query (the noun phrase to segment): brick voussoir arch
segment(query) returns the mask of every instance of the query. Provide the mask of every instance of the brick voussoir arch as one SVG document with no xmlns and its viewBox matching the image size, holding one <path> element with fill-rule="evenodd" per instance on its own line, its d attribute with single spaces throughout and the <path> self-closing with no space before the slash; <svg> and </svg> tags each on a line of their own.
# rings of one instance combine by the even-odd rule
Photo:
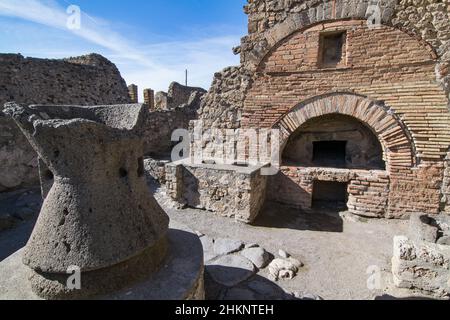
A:
<svg viewBox="0 0 450 320">
<path fill-rule="evenodd" d="M 339 114 L 353 117 L 366 125 L 375 135 L 379 140 L 383 147 L 387 164 L 388 171 L 394 167 L 411 168 L 416 164 L 414 143 L 408 130 L 402 122 L 389 107 L 386 107 L 383 103 L 371 100 L 366 97 L 352 93 L 340 93 L 336 92 L 311 98 L 302 102 L 278 120 L 273 128 L 279 129 L 282 149 L 286 146 L 290 136 L 307 121 L 322 116 L 332 114 Z"/>
<path fill-rule="evenodd" d="M 323 19 L 311 20 L 311 17 L 307 14 L 309 13 L 304 11 L 290 16 L 283 22 L 266 31 L 262 36 L 258 45 L 253 48 L 250 53 L 246 55 L 244 59 L 247 63 L 247 67 L 251 70 L 255 71 L 259 69 L 261 65 L 268 55 L 288 38 L 296 33 L 303 32 L 318 25 L 332 23 L 350 21 L 359 21 L 362 23 L 367 23 L 365 16 L 365 11 L 362 10 L 359 15 L 354 15 L 350 17 L 323 17 Z M 408 35 L 417 39 L 429 51 L 430 55 L 433 59 L 439 59 L 440 57 L 433 46 L 421 37 L 418 33 L 403 27 L 393 26 L 389 18 L 388 20 L 382 21 L 381 25 L 385 27 L 393 28 L 403 32 Z M 364 15 L 361 15 L 363 11 Z"/>
</svg>

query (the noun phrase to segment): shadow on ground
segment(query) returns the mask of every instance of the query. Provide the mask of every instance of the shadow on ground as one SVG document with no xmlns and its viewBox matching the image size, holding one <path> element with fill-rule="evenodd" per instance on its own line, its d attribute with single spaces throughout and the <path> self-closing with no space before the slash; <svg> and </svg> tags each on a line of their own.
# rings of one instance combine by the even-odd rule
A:
<svg viewBox="0 0 450 320">
<path fill-rule="evenodd" d="M 328 208 L 315 209 L 310 212 L 306 212 L 296 208 L 273 202 L 267 202 L 257 220 L 252 224 L 255 226 L 271 228 L 290 229 L 304 231 L 331 232 L 338 233 L 343 232 L 343 226 L 344 222 L 339 214 L 339 210 Z"/>
<path fill-rule="evenodd" d="M 216 282 L 214 280 L 208 273 L 208 266 L 205 273 L 205 288 L 206 300 L 232 300 L 236 301 L 267 300 L 308 300 L 308 298 L 300 299 L 294 297 L 294 296 L 287 293 L 280 287 L 276 283 L 272 282 L 261 276 L 255 275 L 235 286 L 231 287 L 227 287 Z M 220 272 L 227 273 L 233 273 L 246 272 L 248 271 L 222 266 L 213 266 L 216 268 L 221 268 Z"/>
<path fill-rule="evenodd" d="M 400 300 L 409 301 L 439 301 L 439 299 L 435 299 L 430 297 L 420 296 L 416 296 L 406 297 L 400 298 L 389 295 L 386 294 L 375 298 L 375 300 L 380 301 L 392 301 L 397 300 L 402 301 Z"/>
<path fill-rule="evenodd" d="M 42 204 L 42 200 L 39 187 L 26 190 L 21 190 L 13 192 L 0 194 L 0 262 L 25 246 L 32 232 Z"/>
</svg>

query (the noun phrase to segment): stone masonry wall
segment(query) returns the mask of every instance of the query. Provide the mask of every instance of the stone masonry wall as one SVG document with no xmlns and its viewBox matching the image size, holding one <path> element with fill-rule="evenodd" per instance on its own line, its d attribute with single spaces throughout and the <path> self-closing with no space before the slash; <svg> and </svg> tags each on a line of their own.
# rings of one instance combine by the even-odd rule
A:
<svg viewBox="0 0 450 320">
<path fill-rule="evenodd" d="M 403 216 L 416 211 L 438 213 L 442 195 L 443 159 L 450 144 L 450 123 L 449 104 L 450 82 L 449 70 L 450 52 L 450 20 L 448 0 L 383 0 L 379 1 L 353 0 L 249 0 L 245 10 L 249 17 L 248 34 L 233 51 L 241 56 L 241 66 L 226 69 L 216 75 L 212 86 L 203 103 L 201 117 L 207 123 L 220 128 L 251 127 L 271 127 L 286 113 L 304 100 L 332 92 L 341 92 L 359 94 L 386 105 L 395 116 L 402 121 L 406 135 L 411 139 L 410 148 L 413 152 L 413 164 L 407 165 L 406 148 L 404 158 L 391 159 L 388 165 L 391 188 L 389 193 L 386 216 Z M 325 70 L 318 67 L 319 33 L 326 31 L 332 32 L 343 29 L 347 31 L 347 45 L 344 51 L 345 64 L 339 68 Z M 369 30 L 367 25 L 368 17 L 374 17 L 373 4 L 379 4 L 381 28 Z M 236 97 L 246 97 L 244 103 Z"/>
<path fill-rule="evenodd" d="M 444 163 L 444 167 L 445 167 L 443 184 L 442 188 L 442 192 L 443 196 L 442 201 L 443 209 L 442 209 L 444 213 L 450 214 L 450 151 L 447 155 L 446 160 Z"/>
<path fill-rule="evenodd" d="M 191 121 L 198 118 L 197 110 L 199 109 L 202 94 L 198 92 L 194 92 L 189 100 L 189 102 L 170 110 L 161 110 L 151 111 L 149 116 L 144 134 L 145 146 L 145 152 L 147 156 L 159 158 L 167 158 L 171 153 L 173 146 L 178 142 L 172 142 L 171 139 L 173 132 L 178 129 L 188 129 Z"/>
<path fill-rule="evenodd" d="M 166 186 L 169 194 L 172 198 L 180 203 L 191 207 L 213 212 L 221 216 L 233 218 L 240 222 L 249 223 L 253 222 L 260 212 L 264 203 L 266 193 L 267 177 L 260 174 L 260 168 L 243 168 L 231 166 L 196 165 L 173 163 L 166 166 Z"/>
<path fill-rule="evenodd" d="M 61 60 L 52 60 L 29 58 L 13 54 L 0 54 L 0 111 L 6 102 L 14 101 L 26 104 L 75 104 L 82 105 L 117 104 L 130 102 L 126 84 L 115 65 L 101 56 L 94 54 Z M 36 155 L 15 124 L 0 113 L 0 192 L 39 183 Z"/>
<path fill-rule="evenodd" d="M 170 85 L 167 93 L 163 92 L 157 92 L 155 98 L 155 106 L 157 110 L 171 110 L 189 102 L 193 94 L 202 95 L 207 92 L 203 88 L 195 87 L 184 86 L 176 82 L 172 82 Z"/>
</svg>

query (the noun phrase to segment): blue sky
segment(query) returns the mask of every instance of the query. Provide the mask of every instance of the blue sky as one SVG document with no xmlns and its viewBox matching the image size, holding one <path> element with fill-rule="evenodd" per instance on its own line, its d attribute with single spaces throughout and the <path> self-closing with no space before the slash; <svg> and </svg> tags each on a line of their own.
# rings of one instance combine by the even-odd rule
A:
<svg viewBox="0 0 450 320">
<path fill-rule="evenodd" d="M 21 53 L 25 56 L 49 58 L 59 58 L 96 52 L 106 56 L 117 65 L 128 84 L 137 83 L 141 89 L 148 87 L 158 90 L 166 90 L 171 81 L 184 82 L 184 69 L 189 69 L 189 84 L 208 88 L 214 73 L 229 65 L 238 65 L 239 57 L 233 55 L 231 50 L 233 46 L 239 45 L 240 38 L 246 34 L 246 17 L 242 9 L 247 0 L 70 0 L 0 0 L 0 53 Z M 82 11 L 80 29 L 70 30 L 66 25 L 70 15 L 66 11 L 69 5 L 78 5 Z"/>
</svg>

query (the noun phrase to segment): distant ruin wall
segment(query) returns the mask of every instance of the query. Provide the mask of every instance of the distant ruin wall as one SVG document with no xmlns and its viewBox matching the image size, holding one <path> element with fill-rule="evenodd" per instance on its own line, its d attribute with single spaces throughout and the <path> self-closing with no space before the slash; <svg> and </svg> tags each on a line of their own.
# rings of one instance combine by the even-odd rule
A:
<svg viewBox="0 0 450 320">
<path fill-rule="evenodd" d="M 206 92 L 202 89 L 191 92 L 189 96 L 186 95 L 183 100 L 179 99 L 179 105 L 168 110 L 155 108 L 157 110 L 152 110 L 147 120 L 146 130 L 144 134 L 145 144 L 145 152 L 146 156 L 157 158 L 168 158 L 172 152 L 173 146 L 178 142 L 172 142 L 171 140 L 173 132 L 178 129 L 189 129 L 190 122 L 198 119 L 198 111 L 205 93 Z"/>
<path fill-rule="evenodd" d="M 27 104 L 67 104 L 88 105 L 129 103 L 130 101 L 126 84 L 115 65 L 103 57 L 96 54 L 60 60 L 53 60 L 29 58 L 14 54 L 0 54 L 0 110 L 2 110 L 5 103 L 12 101 Z M 0 192 L 25 186 L 39 184 L 36 156 L 26 140 L 15 124 L 10 120 L 5 118 L 0 111 Z"/>
<path fill-rule="evenodd" d="M 198 93 L 202 95 L 206 93 L 205 89 L 197 87 L 184 86 L 176 82 L 172 82 L 169 87 L 168 92 L 157 92 L 155 98 L 155 108 L 158 110 L 171 110 L 180 106 L 184 104 L 188 103 L 193 93 Z"/>
<path fill-rule="evenodd" d="M 157 159 L 164 159 L 169 158 L 174 145 L 178 143 L 171 141 L 172 133 L 178 129 L 188 129 L 190 121 L 196 120 L 198 116 L 196 108 L 192 106 L 186 106 L 182 107 L 179 107 L 172 110 L 159 110 L 151 112 L 147 121 L 146 129 L 144 135 L 145 147 L 145 155 Z"/>
</svg>

